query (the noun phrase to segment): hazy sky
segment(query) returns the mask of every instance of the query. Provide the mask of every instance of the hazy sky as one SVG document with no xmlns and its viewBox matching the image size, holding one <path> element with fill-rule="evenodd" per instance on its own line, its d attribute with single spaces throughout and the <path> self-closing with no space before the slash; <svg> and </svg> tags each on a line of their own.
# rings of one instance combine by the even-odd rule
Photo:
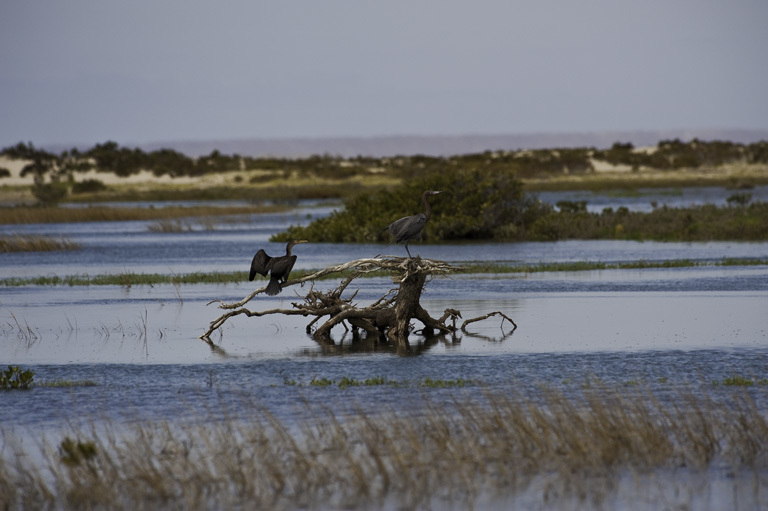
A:
<svg viewBox="0 0 768 511">
<path fill-rule="evenodd" d="M 767 0 L 489 0 L 437 1 L 291 0 L 269 1 L 135 0 L 127 1 L 85 0 L 3 0 L 0 4 L 0 148 L 23 140 L 38 144 L 116 142 L 121 144 L 208 139 L 398 135 L 444 135 L 717 128 L 768 129 L 768 4 Z"/>
</svg>

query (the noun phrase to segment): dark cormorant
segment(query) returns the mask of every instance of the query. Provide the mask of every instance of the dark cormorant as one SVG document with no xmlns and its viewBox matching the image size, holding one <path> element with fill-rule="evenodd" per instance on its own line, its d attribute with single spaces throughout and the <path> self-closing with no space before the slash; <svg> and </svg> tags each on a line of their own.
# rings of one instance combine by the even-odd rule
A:
<svg viewBox="0 0 768 511">
<path fill-rule="evenodd" d="M 253 281 L 257 273 L 266 277 L 267 273 L 271 272 L 270 281 L 266 288 L 266 294 L 272 296 L 279 294 L 282 288 L 280 283 L 285 283 L 288 279 L 290 273 L 297 259 L 297 255 L 292 255 L 291 251 L 293 246 L 299 244 L 308 242 L 306 240 L 290 240 L 286 246 L 286 252 L 285 256 L 271 257 L 262 249 L 257 252 L 252 261 L 249 276 L 249 281 Z"/>
</svg>

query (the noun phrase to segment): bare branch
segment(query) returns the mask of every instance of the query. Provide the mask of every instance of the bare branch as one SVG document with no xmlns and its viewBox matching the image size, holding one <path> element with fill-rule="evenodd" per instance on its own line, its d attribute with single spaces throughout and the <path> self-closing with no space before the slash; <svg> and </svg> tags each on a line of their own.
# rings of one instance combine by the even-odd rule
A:
<svg viewBox="0 0 768 511">
<path fill-rule="evenodd" d="M 456 322 L 461 316 L 461 311 L 447 308 L 440 319 L 432 318 L 420 304 L 420 298 L 427 281 L 436 275 L 446 275 L 461 269 L 444 262 L 421 258 L 378 257 L 360 259 L 323 269 L 285 283 L 282 287 L 312 282 L 301 302 L 292 303 L 292 309 L 273 309 L 262 311 L 249 310 L 243 306 L 258 294 L 264 292 L 265 288 L 256 289 L 239 302 L 226 303 L 216 300 L 209 303 L 219 302 L 219 308 L 229 310 L 212 322 L 201 338 L 211 345 L 210 335 L 232 317 L 242 315 L 257 317 L 273 314 L 313 316 L 307 327 L 307 332 L 311 333 L 315 324 L 324 316 L 329 316 L 314 332 L 315 339 L 323 344 L 334 343 L 329 334 L 335 326 L 342 325 L 348 332 L 347 323 L 356 330 L 361 329 L 374 338 L 381 336 L 387 341 L 397 343 L 399 348 L 408 349 L 408 336 L 412 329 L 410 322 L 413 318 L 424 324 L 423 334 L 430 337 L 436 331 L 440 333 L 457 332 Z M 388 291 L 382 296 L 366 307 L 359 308 L 353 302 L 359 290 L 355 290 L 348 299 L 341 297 L 352 281 L 361 276 L 376 271 L 384 271 L 390 273 L 397 287 Z M 352 272 L 340 281 L 336 288 L 326 291 L 315 290 L 315 281 L 325 276 L 348 271 Z M 468 324 L 498 315 L 517 326 L 510 318 L 500 312 L 493 312 L 481 317 L 466 320 L 460 328 L 465 332 Z"/>
<path fill-rule="evenodd" d="M 469 324 L 487 319 L 493 316 L 502 316 L 502 326 L 504 320 L 509 321 L 513 326 L 513 330 L 517 328 L 517 326 L 513 320 L 501 312 L 499 311 L 495 311 L 482 316 L 465 320 L 461 327 L 462 332 L 467 332 L 466 327 Z"/>
</svg>

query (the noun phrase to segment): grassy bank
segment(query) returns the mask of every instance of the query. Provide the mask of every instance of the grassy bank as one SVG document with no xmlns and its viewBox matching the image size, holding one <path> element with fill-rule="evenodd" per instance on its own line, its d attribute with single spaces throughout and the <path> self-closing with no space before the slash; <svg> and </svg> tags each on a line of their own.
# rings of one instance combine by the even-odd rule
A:
<svg viewBox="0 0 768 511">
<path fill-rule="evenodd" d="M 527 190 L 535 192 L 540 191 L 570 191 L 575 190 L 601 192 L 613 190 L 635 190 L 639 188 L 682 188 L 715 187 L 737 190 L 749 189 L 755 186 L 768 185 L 768 165 L 744 165 L 704 169 L 684 169 L 664 171 L 650 170 L 631 172 L 598 172 L 576 175 L 556 175 L 522 178 Z"/>
<path fill-rule="evenodd" d="M 108 201 L 121 202 L 144 201 L 150 202 L 175 201 L 216 200 L 281 201 L 288 202 L 307 199 L 337 199 L 349 197 L 361 193 L 369 193 L 397 183 L 400 180 L 372 178 L 368 180 L 358 179 L 341 180 L 327 179 L 279 179 L 265 183 L 252 184 L 241 178 L 236 178 L 242 174 L 238 173 L 233 176 L 223 176 L 211 185 L 202 183 L 194 185 L 168 184 L 160 183 L 137 186 L 124 185 L 114 186 L 102 192 L 69 196 L 66 201 L 95 203 Z"/>
<path fill-rule="evenodd" d="M 0 278 L 0 286 L 10 287 L 31 286 L 89 286 L 112 285 L 128 287 L 135 285 L 153 285 L 224 284 L 247 283 L 247 271 L 240 272 L 198 272 L 181 275 L 129 273 L 94 275 L 68 275 L 62 276 L 50 275 L 27 278 Z M 473 263 L 463 264 L 457 272 L 461 274 L 524 274 L 544 272 L 569 272 L 630 269 L 677 268 L 723 266 L 768 266 L 768 259 L 755 259 L 727 258 L 713 262 L 706 262 L 687 259 L 656 261 L 641 260 L 616 263 L 608 263 L 596 261 L 586 261 L 513 265 L 489 263 Z M 317 268 L 310 270 L 295 270 L 290 274 L 293 280 L 317 272 Z M 380 271 L 363 274 L 361 278 L 381 277 L 389 275 Z M 333 274 L 322 279 L 335 279 L 345 276 L 345 274 Z M 261 285 L 266 282 L 258 277 L 253 286 Z"/>
<path fill-rule="evenodd" d="M 59 239 L 41 236 L 31 235 L 12 235 L 10 236 L 0 235 L 0 253 L 19 252 L 48 251 L 75 250 L 80 248 L 79 244 L 63 238 Z"/>
<path fill-rule="evenodd" d="M 635 212 L 620 208 L 616 210 L 608 208 L 600 213 L 589 213 L 585 211 L 569 211 L 551 212 L 536 219 L 527 229 L 525 237 L 532 240 L 597 239 L 649 240 L 664 241 L 768 241 L 768 203 L 754 203 L 746 206 L 732 207 L 719 207 L 712 205 L 704 205 L 687 208 L 657 208 L 650 212 Z"/>
<path fill-rule="evenodd" d="M 226 416 L 189 418 L 182 423 L 133 421 L 123 426 L 106 423 L 50 434 L 40 441 L 40 455 L 29 451 L 37 444 L 20 442 L 11 432 L 4 432 L 0 463 L 0 506 L 4 509 L 254 509 L 341 508 L 427 509 L 451 503 L 462 508 L 482 507 L 492 502 L 512 504 L 519 498 L 536 506 L 578 508 L 631 507 L 635 495 L 643 495 L 650 508 L 695 508 L 702 488 L 713 484 L 748 508 L 761 501 L 768 464 L 768 421 L 744 388 L 717 386 L 704 389 L 670 390 L 658 394 L 636 385 L 621 390 L 592 385 L 578 389 L 557 390 L 544 385 L 536 392 L 495 392 L 478 388 L 446 402 L 438 390 L 425 388 L 415 413 L 380 408 L 377 412 L 338 417 L 330 408 L 313 405 L 298 388 L 295 401 L 305 403 L 305 419 L 295 424 L 280 420 L 258 403 L 241 402 Z M 367 392 L 364 388 L 315 388 L 313 393 L 346 392 L 351 400 Z M 666 485 L 671 477 L 677 481 L 671 496 Z M 763 398 L 764 386 L 751 388 Z M 413 392 L 393 387 L 392 392 Z"/>
<path fill-rule="evenodd" d="M 287 210 L 288 206 L 271 206 L 255 205 L 253 206 L 205 206 L 183 207 L 172 206 L 159 208 L 149 207 L 115 207 L 93 206 L 80 208 L 38 207 L 21 206 L 6 208 L 0 208 L 0 224 L 66 223 L 171 219 L 195 217 L 221 217 L 235 215 L 245 215 Z"/>
</svg>

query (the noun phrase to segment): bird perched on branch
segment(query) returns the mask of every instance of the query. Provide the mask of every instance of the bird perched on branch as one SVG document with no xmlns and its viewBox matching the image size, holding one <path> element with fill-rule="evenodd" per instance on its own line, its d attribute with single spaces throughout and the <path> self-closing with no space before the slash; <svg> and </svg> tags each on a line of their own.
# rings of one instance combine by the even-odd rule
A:
<svg viewBox="0 0 768 511">
<path fill-rule="evenodd" d="M 415 215 L 401 218 L 388 225 L 386 229 L 397 243 L 405 241 L 405 247 L 409 257 L 412 257 L 408 249 L 408 242 L 414 239 L 420 239 L 421 232 L 431 215 L 431 208 L 427 198 L 433 195 L 441 193 L 441 191 L 436 191 L 428 190 L 423 192 L 421 199 L 424 209 L 424 213 L 419 213 Z"/>
<path fill-rule="evenodd" d="M 249 281 L 253 281 L 257 273 L 266 277 L 271 271 L 270 280 L 266 288 L 266 294 L 272 296 L 279 294 L 282 289 L 282 283 L 286 282 L 293 267 L 296 261 L 297 257 L 291 253 L 293 246 L 307 242 L 307 240 L 290 240 L 286 246 L 286 252 L 285 256 L 271 257 L 262 249 L 257 252 L 252 261 L 249 276 Z"/>
</svg>

